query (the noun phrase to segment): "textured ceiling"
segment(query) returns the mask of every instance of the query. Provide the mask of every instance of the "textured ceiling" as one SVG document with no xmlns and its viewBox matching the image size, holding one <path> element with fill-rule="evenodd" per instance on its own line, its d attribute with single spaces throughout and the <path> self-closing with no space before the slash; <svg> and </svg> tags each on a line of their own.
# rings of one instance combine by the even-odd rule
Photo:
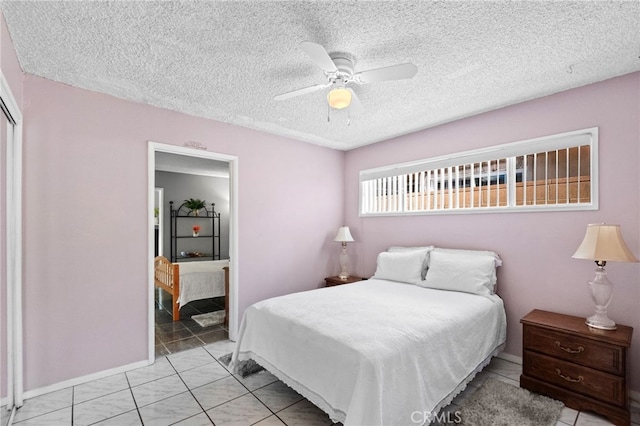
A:
<svg viewBox="0 0 640 426">
<path fill-rule="evenodd" d="M 305 1 L 268 1 L 252 2 L 218 1 L 16 2 L 0 1 L 23 71 L 45 78 L 147 104 L 209 118 L 338 149 L 350 149 L 522 101 L 640 70 L 640 1 L 557 2 Z M 406 62 L 417 64 L 418 72 L 413 79 L 353 86 L 365 110 L 347 123 L 347 111 L 333 111 L 327 122 L 326 89 L 283 101 L 273 101 L 274 95 L 327 81 L 323 73 L 298 46 L 301 41 L 311 41 L 324 45 L 328 52 L 346 52 L 355 59 L 355 72 Z"/>
</svg>

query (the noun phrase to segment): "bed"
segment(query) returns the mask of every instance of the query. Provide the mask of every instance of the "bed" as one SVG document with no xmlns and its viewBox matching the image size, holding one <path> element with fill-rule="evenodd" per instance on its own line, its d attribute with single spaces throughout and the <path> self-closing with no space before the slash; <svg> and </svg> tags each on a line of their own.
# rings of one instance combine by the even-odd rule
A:
<svg viewBox="0 0 640 426">
<path fill-rule="evenodd" d="M 380 252 L 376 273 L 372 279 L 350 284 L 312 290 L 264 300 L 249 307 L 245 312 L 230 367 L 235 370 L 243 360 L 252 359 L 328 414 L 333 421 L 348 425 L 405 425 L 428 424 L 474 377 L 503 348 L 506 337 L 506 319 L 503 302 L 495 293 L 496 280 L 495 269 L 501 262 L 498 256 L 490 252 L 454 250 L 426 247 L 417 249 Z"/>
<path fill-rule="evenodd" d="M 161 288 L 172 296 L 172 311 L 173 321 L 178 321 L 180 317 L 180 308 L 192 301 L 201 299 L 225 296 L 228 294 L 229 279 L 228 274 L 229 260 L 203 261 L 198 261 L 179 263 L 173 263 L 163 256 L 156 256 L 154 263 L 154 282 L 156 288 Z M 225 315 L 224 324 L 228 326 L 228 298 L 225 297 Z"/>
</svg>

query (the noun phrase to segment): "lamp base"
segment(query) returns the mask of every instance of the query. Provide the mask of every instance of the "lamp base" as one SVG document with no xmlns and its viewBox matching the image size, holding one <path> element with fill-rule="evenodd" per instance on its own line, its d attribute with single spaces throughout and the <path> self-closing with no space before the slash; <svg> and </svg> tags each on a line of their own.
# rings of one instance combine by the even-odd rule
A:
<svg viewBox="0 0 640 426">
<path fill-rule="evenodd" d="M 346 246 L 347 246 L 346 242 L 342 242 L 342 247 L 340 257 L 341 273 L 337 276 L 342 280 L 346 280 L 350 277 L 349 276 L 347 269 L 348 263 L 349 258 L 346 250 Z"/>
<path fill-rule="evenodd" d="M 595 314 L 587 318 L 586 323 L 589 327 L 606 330 L 614 330 L 617 328 L 615 322 L 608 317 L 607 312 L 607 308 L 611 299 L 613 291 L 613 285 L 608 279 L 604 266 L 599 264 L 596 273 L 595 279 L 589 283 L 589 285 L 595 305 Z"/>
<path fill-rule="evenodd" d="M 616 330 L 617 328 L 616 323 L 612 320 L 607 317 L 605 312 L 602 316 L 600 313 L 596 313 L 596 314 L 586 319 L 585 323 L 590 327 L 598 329 L 607 330 Z"/>
</svg>

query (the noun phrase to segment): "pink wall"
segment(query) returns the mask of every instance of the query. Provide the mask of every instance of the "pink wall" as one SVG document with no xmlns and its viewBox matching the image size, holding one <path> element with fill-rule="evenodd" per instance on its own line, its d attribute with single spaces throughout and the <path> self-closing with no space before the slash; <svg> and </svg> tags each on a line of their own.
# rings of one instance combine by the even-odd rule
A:
<svg viewBox="0 0 640 426">
<path fill-rule="evenodd" d="M 586 283 L 594 277 L 592 262 L 570 258 L 582 240 L 587 223 L 604 222 L 620 224 L 625 240 L 636 256 L 640 256 L 640 195 L 638 190 L 640 147 L 640 72 L 461 120 L 347 152 L 345 163 L 345 223 L 350 226 L 356 242 L 351 247 L 354 266 L 358 273 L 368 277 L 375 272 L 376 254 L 391 245 L 418 245 L 433 244 L 444 247 L 489 249 L 499 252 L 505 263 L 499 271 L 499 291 L 505 302 L 508 318 L 507 353 L 521 355 L 521 329 L 519 319 L 534 308 L 581 316 L 592 315 L 593 306 Z M 599 127 L 600 208 L 596 211 L 494 214 L 428 215 L 409 217 L 359 218 L 358 213 L 358 172 L 364 169 L 436 156 L 595 126 Z M 640 390 L 640 264 L 609 263 L 606 268 L 615 287 L 614 298 L 609 307 L 610 317 L 615 321 L 636 328 L 628 361 L 631 389 Z"/>
<path fill-rule="evenodd" d="M 28 75 L 25 81 L 25 214 L 25 390 L 30 390 L 146 359 L 148 326 L 147 227 L 147 144 L 149 140 L 177 145 L 193 140 L 207 146 L 209 151 L 239 156 L 239 248 L 240 270 L 239 297 L 240 315 L 251 303 L 267 297 L 316 287 L 333 271 L 336 247 L 332 239 L 343 218 L 343 153 L 222 123 L 129 102 Z"/>
<path fill-rule="evenodd" d="M 635 255 L 640 255 L 640 200 L 638 164 L 640 160 L 640 73 L 629 75 L 485 114 L 344 153 L 212 121 L 124 101 L 30 76 L 23 82 L 3 22 L 1 67 L 20 103 L 24 90 L 25 140 L 24 200 L 25 244 L 25 389 L 30 390 L 145 359 L 147 348 L 147 140 L 179 145 L 192 140 L 206 145 L 210 150 L 240 157 L 239 242 L 241 266 L 239 296 L 240 313 L 253 302 L 271 296 L 317 287 L 326 275 L 337 273 L 337 249 L 332 240 L 339 224 L 349 224 L 357 242 L 350 244 L 352 271 L 366 277 L 374 272 L 376 254 L 390 245 L 431 243 L 442 246 L 492 249 L 500 253 L 505 262 L 499 273 L 500 292 L 505 301 L 509 320 L 507 352 L 519 355 L 521 343 L 520 318 L 534 307 L 585 316 L 593 310 L 585 282 L 594 277 L 591 263 L 570 258 L 590 222 L 620 223 L 626 240 Z M 376 218 L 358 218 L 358 170 L 594 126 L 600 127 L 600 210 L 581 212 L 494 214 Z M 631 389 L 640 390 L 640 264 L 611 264 L 607 268 L 617 290 L 609 311 L 614 320 L 637 328 L 629 359 Z"/>
<path fill-rule="evenodd" d="M 5 326 L 6 316 L 6 294 L 7 286 L 6 273 L 7 269 L 6 262 L 6 220 L 5 215 L 6 207 L 6 128 L 3 123 L 2 130 L 2 139 L 0 151 L 0 265 L 0 300 L 0 398 L 7 397 L 7 367 L 6 363 L 7 331 Z M 22 104 L 22 73 L 3 17 L 0 12 L 0 68 L 11 89 L 13 95 L 20 108 Z"/>
</svg>

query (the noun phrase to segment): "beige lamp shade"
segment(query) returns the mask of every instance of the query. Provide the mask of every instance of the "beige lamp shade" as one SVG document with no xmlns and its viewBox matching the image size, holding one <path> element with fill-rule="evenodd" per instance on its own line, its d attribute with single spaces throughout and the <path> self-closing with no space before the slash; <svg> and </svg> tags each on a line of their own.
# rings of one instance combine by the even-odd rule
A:
<svg viewBox="0 0 640 426">
<path fill-rule="evenodd" d="M 619 225 L 599 224 L 588 224 L 584 239 L 572 257 L 582 259 L 587 259 L 599 261 L 630 262 L 638 262 L 638 260 L 629 249 L 625 243 L 622 237 Z"/>
<path fill-rule="evenodd" d="M 339 242 L 353 242 L 354 240 L 351 234 L 348 226 L 344 226 L 340 227 L 334 241 Z"/>
</svg>

